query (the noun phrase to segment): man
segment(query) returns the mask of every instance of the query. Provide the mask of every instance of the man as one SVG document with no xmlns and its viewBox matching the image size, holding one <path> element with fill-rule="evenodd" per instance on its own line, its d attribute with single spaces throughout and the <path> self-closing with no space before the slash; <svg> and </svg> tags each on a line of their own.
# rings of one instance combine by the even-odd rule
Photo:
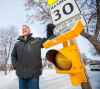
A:
<svg viewBox="0 0 100 89">
<path fill-rule="evenodd" d="M 39 76 L 40 76 L 42 72 L 42 68 L 41 53 L 41 47 L 44 40 L 45 39 L 37 38 L 33 38 L 31 32 L 30 28 L 26 25 L 23 25 L 21 31 L 21 36 L 17 39 L 20 41 L 17 41 L 14 47 L 11 55 L 12 57 L 12 62 L 13 66 L 16 71 L 16 73 L 19 79 L 19 89 L 26 89 L 26 84 L 28 88 L 29 89 L 39 89 Z"/>
<path fill-rule="evenodd" d="M 33 38 L 31 32 L 30 28 L 26 25 L 23 25 L 21 31 L 21 36 L 18 38 L 19 42 L 18 40 L 14 46 L 11 56 L 12 58 L 12 62 L 13 66 L 16 71 L 16 73 L 19 79 L 19 89 L 39 89 L 39 78 L 42 72 L 42 64 L 41 55 L 41 51 L 42 43 L 47 39 L 37 38 Z M 53 35 L 52 30 L 56 27 L 52 25 L 54 24 L 48 24 L 47 29 L 47 38 L 48 38 Z"/>
</svg>

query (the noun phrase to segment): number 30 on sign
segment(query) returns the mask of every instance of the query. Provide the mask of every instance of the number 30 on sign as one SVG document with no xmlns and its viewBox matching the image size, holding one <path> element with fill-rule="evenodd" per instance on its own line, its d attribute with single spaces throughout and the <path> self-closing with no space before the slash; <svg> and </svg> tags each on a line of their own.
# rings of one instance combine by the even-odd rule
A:
<svg viewBox="0 0 100 89">
<path fill-rule="evenodd" d="M 69 19 L 74 16 L 80 13 L 80 12 L 74 0 L 59 0 L 54 4 L 50 7 L 50 8 L 52 19 L 54 24 L 56 25 L 68 19 Z"/>
</svg>

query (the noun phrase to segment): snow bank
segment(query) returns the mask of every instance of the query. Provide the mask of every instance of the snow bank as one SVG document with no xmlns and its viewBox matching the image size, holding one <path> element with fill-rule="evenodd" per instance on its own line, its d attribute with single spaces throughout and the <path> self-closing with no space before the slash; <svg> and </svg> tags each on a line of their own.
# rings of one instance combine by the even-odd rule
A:
<svg viewBox="0 0 100 89">
<path fill-rule="evenodd" d="M 0 89 L 3 89 L 1 88 L 5 87 L 11 83 L 12 81 L 17 79 L 17 77 L 15 73 L 15 71 L 12 71 L 10 72 L 6 75 L 5 76 L 3 71 L 0 71 L 0 77 L 1 75 L 0 80 Z"/>
<path fill-rule="evenodd" d="M 94 47 L 85 37 L 81 36 L 80 36 L 76 38 L 76 41 L 77 43 L 81 54 L 84 54 L 87 58 L 93 60 L 91 59 L 96 60 L 100 60 L 100 54 L 99 56 L 96 52 L 96 49 Z"/>
</svg>

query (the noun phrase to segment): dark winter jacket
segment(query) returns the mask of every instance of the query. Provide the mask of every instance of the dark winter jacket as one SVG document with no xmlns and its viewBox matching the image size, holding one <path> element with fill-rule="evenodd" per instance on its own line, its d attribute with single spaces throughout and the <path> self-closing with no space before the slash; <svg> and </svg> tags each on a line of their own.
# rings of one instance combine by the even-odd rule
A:
<svg viewBox="0 0 100 89">
<path fill-rule="evenodd" d="M 40 75 L 41 75 L 42 70 L 42 66 L 41 53 L 41 48 L 42 44 L 44 41 L 44 39 L 40 38 L 34 38 L 30 36 L 32 35 L 29 35 L 27 40 L 25 41 L 23 37 L 19 37 L 18 41 L 19 40 L 15 45 L 13 49 L 12 54 L 11 53 L 13 67 L 16 69 L 16 74 L 19 75 L 17 76 L 21 78 L 25 78 L 38 77 Z"/>
</svg>

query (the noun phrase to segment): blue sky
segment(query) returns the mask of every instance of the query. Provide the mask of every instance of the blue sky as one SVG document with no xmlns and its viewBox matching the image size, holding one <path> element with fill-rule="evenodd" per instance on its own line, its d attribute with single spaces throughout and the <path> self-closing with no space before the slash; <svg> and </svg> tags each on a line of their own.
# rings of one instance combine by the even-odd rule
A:
<svg viewBox="0 0 100 89">
<path fill-rule="evenodd" d="M 0 0 L 0 28 L 3 27 L 5 27 L 11 25 L 17 25 L 20 26 L 23 22 L 24 24 L 25 17 L 24 4 L 24 0 Z"/>
</svg>

